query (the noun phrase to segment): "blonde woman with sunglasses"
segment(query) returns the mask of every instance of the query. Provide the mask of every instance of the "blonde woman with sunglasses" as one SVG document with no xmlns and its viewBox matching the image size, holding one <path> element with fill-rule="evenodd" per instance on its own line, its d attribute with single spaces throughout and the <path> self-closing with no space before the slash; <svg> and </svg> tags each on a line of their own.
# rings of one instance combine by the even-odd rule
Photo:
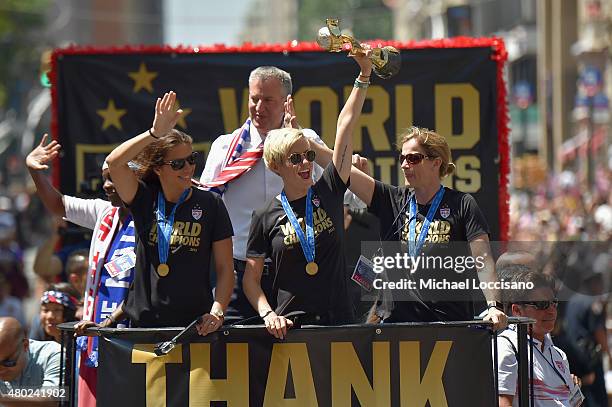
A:
<svg viewBox="0 0 612 407">
<path fill-rule="evenodd" d="M 480 310 L 475 309 L 473 299 L 480 297 L 479 288 L 471 290 L 429 288 L 425 283 L 433 280 L 437 281 L 460 282 L 467 280 L 495 284 L 497 279 L 494 269 L 494 260 L 490 250 L 488 225 L 474 198 L 468 194 L 442 186 L 442 179 L 453 173 L 455 166 L 451 161 L 451 153 L 446 138 L 433 131 L 418 127 L 410 127 L 399 136 L 400 142 L 399 164 L 403 172 L 406 187 L 399 187 L 386 184 L 369 176 L 367 159 L 354 155 L 350 189 L 369 206 L 369 211 L 380 219 L 382 241 L 399 241 L 411 257 L 416 258 L 423 255 L 430 257 L 479 258 L 484 259 L 476 265 L 477 277 L 473 266 L 457 270 L 447 267 L 443 269 L 420 269 L 409 274 L 415 285 L 405 290 L 378 292 L 385 301 L 373 307 L 369 322 L 423 322 L 471 320 Z M 488 287 L 482 291 L 487 301 L 487 312 L 484 318 L 493 322 L 495 329 L 503 329 L 507 324 L 507 318 L 502 309 L 498 289 Z M 331 159 L 332 152 L 315 145 L 318 155 Z M 406 277 L 409 270 L 401 269 L 399 274 L 388 278 L 393 281 Z M 396 253 L 385 253 L 392 258 Z"/>
<path fill-rule="evenodd" d="M 264 159 L 267 166 L 283 179 L 283 190 L 280 195 L 271 199 L 264 208 L 254 211 L 247 248 L 247 261 L 243 284 L 245 294 L 252 305 L 262 318 L 269 333 L 282 340 L 293 323 L 282 315 L 294 311 L 306 312 L 300 319 L 301 324 L 333 325 L 353 322 L 353 313 L 349 297 L 342 245 L 344 228 L 343 197 L 348 185 L 353 147 L 352 136 L 364 102 L 372 68 L 371 61 L 364 55 L 354 57 L 361 69 L 350 95 L 338 118 L 334 155 L 318 182 L 313 184 L 311 175 L 316 154 L 313 149 L 313 144 L 299 129 L 287 128 L 269 131 L 264 147 Z M 266 298 L 260 283 L 266 257 L 272 259 L 276 272 L 273 290 L 278 293 L 277 298 Z"/>
<path fill-rule="evenodd" d="M 192 187 L 192 179 L 197 155 L 192 149 L 192 137 L 173 129 L 182 111 L 175 111 L 176 93 L 170 92 L 157 99 L 153 124 L 150 129 L 118 146 L 106 159 L 117 193 L 130 209 L 133 216 L 137 235 L 136 264 L 135 278 L 123 308 L 134 326 L 145 327 L 168 326 L 185 326 L 200 316 L 202 321 L 197 325 L 198 333 L 205 335 L 216 330 L 223 325 L 225 310 L 229 302 L 234 283 L 232 260 L 232 226 L 225 206 L 216 194 Z M 211 254 L 214 254 L 217 283 L 213 299 L 209 267 Z M 138 166 L 136 174 L 127 165 L 133 160 Z"/>
</svg>

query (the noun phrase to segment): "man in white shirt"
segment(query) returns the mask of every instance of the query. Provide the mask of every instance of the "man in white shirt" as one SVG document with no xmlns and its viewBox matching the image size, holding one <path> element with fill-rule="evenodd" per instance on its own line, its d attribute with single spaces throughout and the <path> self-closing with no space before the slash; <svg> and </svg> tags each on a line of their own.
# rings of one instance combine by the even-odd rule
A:
<svg viewBox="0 0 612 407">
<path fill-rule="evenodd" d="M 229 134 L 221 135 L 212 144 L 200 182 L 210 186 L 219 176 L 236 148 L 235 143 L 244 131 L 249 131 L 238 149 L 243 152 L 252 151 L 263 145 L 268 131 L 282 127 L 286 111 L 291 103 L 292 84 L 290 75 L 281 69 L 270 66 L 262 66 L 253 70 L 249 77 L 249 118 L 243 127 Z M 234 268 L 237 275 L 236 284 L 228 312 L 228 316 L 249 317 L 256 315 L 242 291 L 242 278 L 245 266 L 247 241 L 250 227 L 252 212 L 261 207 L 270 199 L 280 194 L 283 186 L 282 179 L 267 168 L 263 159 L 256 159 L 250 169 L 219 187 L 210 190 L 221 192 L 234 229 L 233 246 Z M 270 295 L 273 276 L 268 264 L 262 276 L 262 288 Z M 305 136 L 314 141 L 323 144 L 319 136 L 312 129 L 303 129 Z M 323 173 L 321 166 L 315 165 L 313 175 L 316 180 Z M 268 298 L 276 298 L 269 295 Z M 239 156 L 240 152 L 234 155 Z"/>
<path fill-rule="evenodd" d="M 507 281 L 515 282 L 532 283 L 534 288 L 526 290 L 508 290 L 503 294 L 506 308 L 511 310 L 513 316 L 528 317 L 536 321 L 533 327 L 533 377 L 530 381 L 530 389 L 533 385 L 534 407 L 579 406 L 581 393 L 579 391 L 578 379 L 571 374 L 566 354 L 553 344 L 550 334 L 555 325 L 558 301 L 555 297 L 554 282 L 549 276 L 523 265 L 508 265 L 501 270 Z M 499 407 L 518 406 L 518 339 L 516 331 L 513 327 L 507 329 L 498 336 L 498 367 Z"/>
</svg>

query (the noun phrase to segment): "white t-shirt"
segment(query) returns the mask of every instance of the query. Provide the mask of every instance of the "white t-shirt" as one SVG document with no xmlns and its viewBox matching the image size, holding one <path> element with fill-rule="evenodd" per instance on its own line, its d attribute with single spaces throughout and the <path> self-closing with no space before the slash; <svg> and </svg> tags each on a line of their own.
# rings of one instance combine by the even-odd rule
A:
<svg viewBox="0 0 612 407">
<path fill-rule="evenodd" d="M 547 334 L 544 339 L 544 350 L 540 341 L 533 339 L 534 349 L 533 348 L 534 361 L 533 366 L 534 407 L 570 406 L 569 401 L 570 393 L 574 386 L 570 373 L 569 365 L 565 353 L 560 349 L 553 345 L 551 337 Z M 497 338 L 498 354 L 498 382 L 500 395 L 514 395 L 513 406 L 518 406 L 518 363 L 515 351 L 518 347 L 517 332 L 513 329 L 507 329 L 500 334 L 503 338 Z"/>
<path fill-rule="evenodd" d="M 252 214 L 254 210 L 261 208 L 271 199 L 280 193 L 283 188 L 283 181 L 279 176 L 267 168 L 262 157 L 251 170 L 227 185 L 223 195 L 223 199 L 231 220 L 234 232 L 233 241 L 233 258 L 246 261 L 246 250 Z M 233 134 L 225 134 L 217 138 L 212 144 L 200 182 L 205 183 L 212 181 L 221 171 L 230 144 L 233 139 Z M 251 123 L 249 132 L 250 140 L 243 145 L 244 150 L 257 147 L 263 139 L 255 127 Z M 323 143 L 319 136 L 312 129 L 301 129 L 308 139 Z M 315 181 L 321 177 L 323 170 L 319 165 L 315 164 L 313 168 L 313 177 Z"/>
</svg>

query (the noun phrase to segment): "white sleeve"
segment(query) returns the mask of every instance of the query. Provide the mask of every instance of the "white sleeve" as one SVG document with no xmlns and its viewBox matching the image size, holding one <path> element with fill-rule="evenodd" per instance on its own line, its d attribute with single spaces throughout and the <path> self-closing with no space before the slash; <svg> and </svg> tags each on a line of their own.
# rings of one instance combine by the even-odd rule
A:
<svg viewBox="0 0 612 407">
<path fill-rule="evenodd" d="M 498 360 L 498 379 L 499 393 L 506 395 L 515 395 L 516 393 L 518 378 L 518 361 L 511 345 L 507 338 L 496 338 L 497 342 Z"/>
<path fill-rule="evenodd" d="M 110 202 L 99 199 L 83 199 L 70 196 L 64 194 L 63 199 L 66 215 L 66 219 L 71 222 L 76 224 L 94 230 L 99 214 L 110 206 Z"/>
<path fill-rule="evenodd" d="M 227 134 L 218 137 L 212 144 L 206 160 L 205 167 L 200 178 L 200 183 L 205 184 L 213 180 L 221 171 L 229 146 L 229 142 L 232 138 L 232 134 Z"/>
</svg>

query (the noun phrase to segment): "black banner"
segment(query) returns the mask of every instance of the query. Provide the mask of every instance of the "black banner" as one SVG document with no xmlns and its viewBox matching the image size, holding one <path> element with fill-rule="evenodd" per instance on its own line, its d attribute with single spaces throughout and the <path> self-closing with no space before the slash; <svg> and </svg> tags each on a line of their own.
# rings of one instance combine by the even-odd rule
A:
<svg viewBox="0 0 612 407">
<path fill-rule="evenodd" d="M 194 137 L 195 149 L 207 154 L 213 139 L 239 127 L 247 117 L 248 75 L 258 65 L 275 65 L 291 73 L 294 86 L 293 93 L 299 122 L 304 127 L 310 127 L 317 131 L 328 145 L 333 145 L 337 117 L 358 72 L 358 66 L 343 54 L 308 51 L 313 46 L 297 46 L 286 52 L 208 52 L 190 49 L 151 48 L 138 50 L 98 50 L 71 48 L 56 50 L 53 56 L 53 78 L 54 136 L 63 146 L 63 155 L 59 163 L 59 186 L 64 194 L 91 193 L 101 190 L 100 168 L 104 158 L 117 144 L 151 127 L 155 100 L 167 90 L 177 91 L 179 105 L 185 112 L 176 126 Z M 398 132 L 412 124 L 437 130 L 448 139 L 457 171 L 445 180 L 444 184 L 475 195 L 490 225 L 493 239 L 504 238 L 507 214 L 505 169 L 508 163 L 506 139 L 505 94 L 500 66 L 505 56 L 502 42 L 474 40 L 464 48 L 401 49 L 402 67 L 399 75 L 387 80 L 373 77 L 354 142 L 355 151 L 371 159 L 374 178 L 397 185 L 403 183 L 395 145 Z M 441 46 L 458 46 L 452 40 L 444 42 Z M 203 159 L 196 170 L 198 176 L 203 166 Z"/>
<path fill-rule="evenodd" d="M 101 343 L 97 398 L 98 406 L 226 406 L 230 407 L 263 406 L 430 406 L 467 407 L 496 405 L 490 330 L 476 326 L 398 324 L 353 327 L 307 328 L 293 330 L 284 341 L 275 340 L 261 327 L 232 328 L 203 337 L 193 335 L 188 343 L 176 346 L 168 355 L 157 356 L 152 352 L 155 343 L 167 340 L 176 334 L 176 330 L 107 330 Z"/>
</svg>

